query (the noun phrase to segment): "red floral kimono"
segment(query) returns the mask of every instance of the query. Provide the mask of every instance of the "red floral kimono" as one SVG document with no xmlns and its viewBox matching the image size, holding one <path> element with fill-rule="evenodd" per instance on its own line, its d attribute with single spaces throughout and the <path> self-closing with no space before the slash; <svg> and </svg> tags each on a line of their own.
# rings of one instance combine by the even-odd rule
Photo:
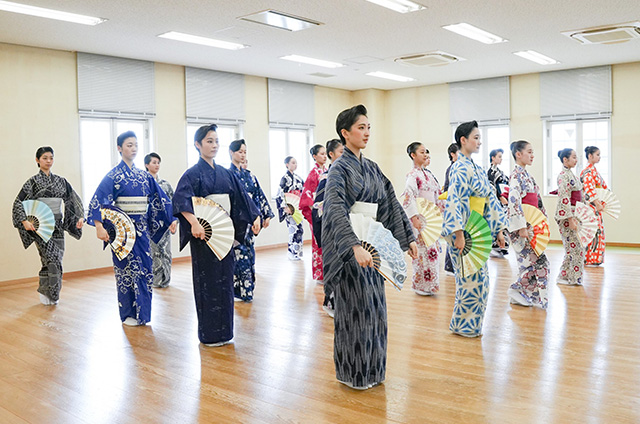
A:
<svg viewBox="0 0 640 424">
<path fill-rule="evenodd" d="M 594 238 L 590 244 L 585 248 L 585 265 L 599 265 L 604 262 L 605 242 L 605 235 L 603 223 L 603 217 L 602 213 L 597 211 L 592 201 L 596 198 L 596 188 L 608 189 L 604 180 L 598 172 L 594 165 L 590 163 L 581 173 L 580 177 L 583 187 L 585 199 L 593 210 L 598 220 L 598 229 Z"/>
<path fill-rule="evenodd" d="M 325 172 L 327 168 L 316 163 L 314 167 L 310 172 L 305 182 L 303 190 L 300 199 L 300 209 L 303 215 L 310 225 L 312 230 L 312 269 L 313 279 L 320 282 L 323 281 L 323 271 L 322 250 L 318 245 L 313 232 L 312 213 L 311 209 L 314 203 L 315 193 L 319 183 L 320 179 Z"/>
</svg>

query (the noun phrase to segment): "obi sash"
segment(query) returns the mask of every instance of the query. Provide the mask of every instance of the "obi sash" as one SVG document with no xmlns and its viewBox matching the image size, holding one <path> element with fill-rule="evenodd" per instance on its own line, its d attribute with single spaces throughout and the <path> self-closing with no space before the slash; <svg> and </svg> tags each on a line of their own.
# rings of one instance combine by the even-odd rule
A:
<svg viewBox="0 0 640 424">
<path fill-rule="evenodd" d="M 530 192 L 525 195 L 521 200 L 522 204 L 528 204 L 537 208 L 539 208 L 538 198 L 538 194 L 536 193 Z"/>
<path fill-rule="evenodd" d="M 120 209 L 128 215 L 139 215 L 146 214 L 148 206 L 148 200 L 146 196 L 119 196 L 115 201 L 115 206 Z"/>
<path fill-rule="evenodd" d="M 361 214 L 365 216 L 370 217 L 376 220 L 377 216 L 377 211 L 378 205 L 375 203 L 359 202 L 355 202 L 353 206 L 351 207 L 350 212 L 352 214 Z"/>
<path fill-rule="evenodd" d="M 571 192 L 570 202 L 572 206 L 575 206 L 577 202 L 582 202 L 583 200 L 582 192 L 581 190 L 577 190 Z"/>
<path fill-rule="evenodd" d="M 230 214 L 231 210 L 230 198 L 228 194 L 211 194 L 205 197 L 208 199 L 215 202 L 219 205 L 229 214 Z"/>
</svg>

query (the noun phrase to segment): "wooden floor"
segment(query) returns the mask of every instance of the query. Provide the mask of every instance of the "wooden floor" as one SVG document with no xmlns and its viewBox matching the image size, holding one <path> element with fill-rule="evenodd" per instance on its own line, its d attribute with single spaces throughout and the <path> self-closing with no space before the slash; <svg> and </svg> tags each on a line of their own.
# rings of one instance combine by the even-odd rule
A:
<svg viewBox="0 0 640 424">
<path fill-rule="evenodd" d="M 365 392 L 351 390 L 336 381 L 332 359 L 333 321 L 321 309 L 322 289 L 310 279 L 310 252 L 307 245 L 304 262 L 285 261 L 285 249 L 258 251 L 257 288 L 253 304 L 236 304 L 235 344 L 212 349 L 198 344 L 189 262 L 175 264 L 170 288 L 154 291 L 152 325 L 136 328 L 122 327 L 118 315 L 113 272 L 66 279 L 58 307 L 40 306 L 33 282 L 0 288 L 0 423 L 76 423 L 311 422 L 510 423 L 640 423 L 640 250 L 608 249 L 605 267 L 587 268 L 584 287 L 551 286 L 548 312 L 508 305 L 506 290 L 514 278 L 514 258 L 489 260 L 492 285 L 482 339 L 465 339 L 447 331 L 454 297 L 454 278 L 442 275 L 440 294 L 431 298 L 419 297 L 406 288 L 400 293 L 388 286 L 389 340 L 386 383 Z M 552 275 L 557 274 L 562 252 L 557 245 L 548 250 Z"/>
</svg>

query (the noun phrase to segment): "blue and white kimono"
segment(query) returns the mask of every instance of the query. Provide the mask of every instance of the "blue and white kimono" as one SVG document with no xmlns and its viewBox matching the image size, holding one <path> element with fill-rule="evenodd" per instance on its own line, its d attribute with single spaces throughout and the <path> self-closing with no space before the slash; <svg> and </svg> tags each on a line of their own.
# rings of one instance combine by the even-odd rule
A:
<svg viewBox="0 0 640 424">
<path fill-rule="evenodd" d="M 278 209 L 280 222 L 286 220 L 289 232 L 288 253 L 289 260 L 300 260 L 303 255 L 303 227 L 302 222 L 297 224 L 291 216 L 286 213 L 284 208 L 286 204 L 284 196 L 285 193 L 291 193 L 301 195 L 304 185 L 304 180 L 296 174 L 287 171 L 280 181 L 278 194 L 276 198 L 276 205 Z"/>
<path fill-rule="evenodd" d="M 151 320 L 151 307 L 153 276 L 152 259 L 150 249 L 150 241 L 159 242 L 173 220 L 171 202 L 154 178 L 148 172 L 138 169 L 134 166 L 130 169 L 126 162 L 122 161 L 106 175 L 98 187 L 89 205 L 87 217 L 87 223 L 91 225 L 102 221 L 100 208 L 104 205 L 120 206 L 119 201 L 134 200 L 140 203 L 139 207 L 135 210 L 122 207 L 134 223 L 137 231 L 135 243 L 130 253 L 121 261 L 113 254 L 114 269 L 118 293 L 118 302 L 121 321 L 131 317 L 137 320 L 138 324 L 145 324 Z M 141 206 L 145 198 L 147 203 L 146 207 Z"/>
<path fill-rule="evenodd" d="M 234 277 L 234 296 L 246 302 L 252 301 L 255 284 L 255 262 L 254 235 L 249 224 L 243 242 L 234 247 L 235 262 Z M 262 189 L 257 179 L 249 170 L 237 168 L 234 164 L 230 164 L 229 170 L 237 176 L 241 184 L 260 212 L 261 222 L 274 217 L 274 214 Z"/>
<path fill-rule="evenodd" d="M 456 287 L 456 294 L 453 314 L 450 324 L 450 331 L 463 336 L 474 337 L 482 335 L 482 325 L 488 297 L 489 283 L 488 269 L 486 263 L 478 272 L 463 278 L 461 266 L 462 257 L 459 250 L 453 247 L 455 239 L 454 231 L 464 230 L 471 213 L 469 198 L 476 197 L 485 198 L 483 214 L 491 229 L 492 235 L 495 239 L 499 231 L 507 228 L 507 219 L 502 206 L 497 198 L 495 188 L 489 181 L 486 173 L 469 158 L 459 152 L 457 161 L 451 166 L 450 181 L 444 215 L 443 229 L 442 234 L 451 246 L 450 252 L 455 273 Z"/>
</svg>

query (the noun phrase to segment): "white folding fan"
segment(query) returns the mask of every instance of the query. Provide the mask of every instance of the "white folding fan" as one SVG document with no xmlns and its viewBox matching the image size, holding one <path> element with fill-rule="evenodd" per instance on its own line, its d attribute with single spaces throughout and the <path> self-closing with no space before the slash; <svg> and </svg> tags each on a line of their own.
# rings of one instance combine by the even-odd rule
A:
<svg viewBox="0 0 640 424">
<path fill-rule="evenodd" d="M 397 290 L 401 290 L 404 282 L 407 277 L 407 267 L 403 252 L 398 241 L 394 238 L 392 233 L 381 224 L 370 217 L 365 216 L 361 214 L 350 214 L 351 224 L 355 234 L 361 241 L 362 245 L 372 256 L 375 270 L 382 275 L 384 279 L 390 282 Z"/>
<path fill-rule="evenodd" d="M 602 202 L 604 207 L 603 212 L 611 216 L 612 218 L 617 219 L 621 212 L 621 205 L 619 200 L 615 194 L 611 190 L 599 188 L 596 188 L 596 198 Z"/>
<path fill-rule="evenodd" d="M 296 194 L 292 193 L 285 193 L 284 196 L 286 205 L 290 207 L 293 212 L 291 216 L 296 224 L 300 224 L 303 220 L 303 216 L 299 206 L 300 200 L 300 196 Z"/>
<path fill-rule="evenodd" d="M 26 200 L 22 202 L 27 217 L 27 221 L 31 222 L 35 228 L 35 232 L 45 243 L 50 239 L 55 228 L 55 217 L 50 207 L 44 202 L 36 200 Z"/>
<path fill-rule="evenodd" d="M 123 260 L 132 250 L 136 240 L 136 230 L 135 225 L 129 216 L 124 211 L 114 206 L 106 205 L 101 208 L 101 215 L 103 226 L 109 235 L 109 242 L 105 242 L 105 246 L 109 245 L 118 259 Z"/>
<path fill-rule="evenodd" d="M 425 199 L 421 198 L 416 200 L 418 212 L 421 216 L 420 219 L 422 223 L 422 227 L 420 230 L 420 235 L 426 246 L 430 246 L 439 239 L 442 231 L 443 217 L 439 209 L 436 204 Z"/>
<path fill-rule="evenodd" d="M 598 220 L 591 208 L 582 202 L 576 202 L 574 216 L 579 221 L 578 230 L 578 235 L 583 246 L 585 247 L 589 245 L 593 239 L 598 229 Z"/>
<path fill-rule="evenodd" d="M 200 197 L 192 197 L 192 201 L 194 210 L 194 214 L 205 231 L 205 240 L 207 244 L 219 260 L 225 258 L 233 246 L 234 238 L 234 228 L 233 223 L 228 213 L 217 203 L 211 200 Z"/>
</svg>

